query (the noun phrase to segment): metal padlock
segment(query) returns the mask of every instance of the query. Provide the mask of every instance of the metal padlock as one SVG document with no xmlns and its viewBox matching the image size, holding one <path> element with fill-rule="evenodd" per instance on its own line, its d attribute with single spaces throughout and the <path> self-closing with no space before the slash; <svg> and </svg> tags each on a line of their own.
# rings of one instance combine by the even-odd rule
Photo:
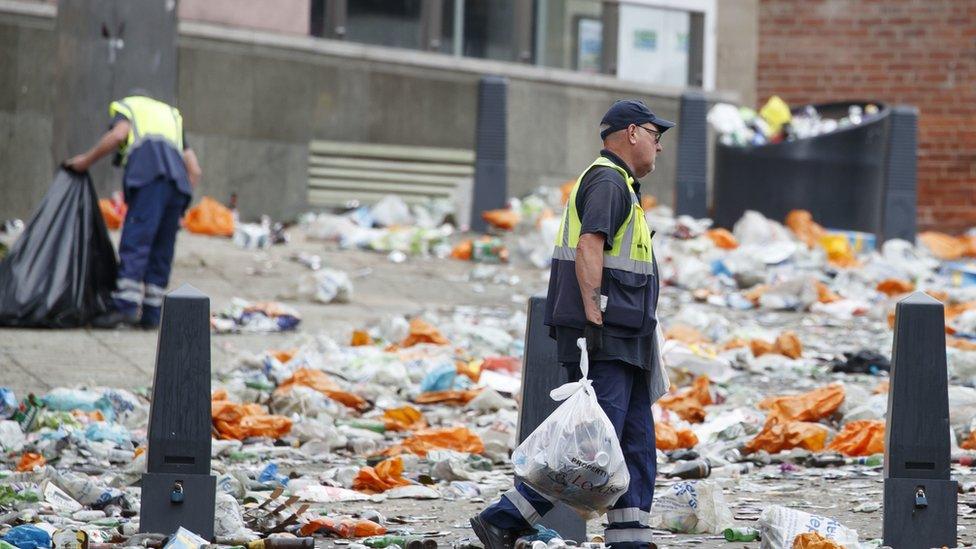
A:
<svg viewBox="0 0 976 549">
<path fill-rule="evenodd" d="M 927 500 L 926 495 L 923 488 L 919 487 L 916 492 L 914 505 L 915 509 L 921 509 L 927 507 Z"/>
<path fill-rule="evenodd" d="M 176 504 L 180 504 L 184 502 L 184 490 L 182 482 L 178 481 L 174 483 L 173 489 L 171 493 L 171 503 Z"/>
</svg>

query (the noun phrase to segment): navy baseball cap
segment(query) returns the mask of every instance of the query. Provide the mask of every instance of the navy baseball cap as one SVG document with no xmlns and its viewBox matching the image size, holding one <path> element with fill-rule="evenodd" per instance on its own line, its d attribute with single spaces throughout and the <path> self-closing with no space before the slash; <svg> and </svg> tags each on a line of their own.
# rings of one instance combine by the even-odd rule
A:
<svg viewBox="0 0 976 549">
<path fill-rule="evenodd" d="M 610 134 L 625 128 L 632 124 L 638 125 L 649 122 L 659 128 L 662 133 L 668 129 L 675 126 L 675 123 L 658 117 L 652 112 L 642 100 L 617 100 L 608 110 L 601 121 L 601 126 L 607 126 L 600 134 L 603 140 Z"/>
</svg>

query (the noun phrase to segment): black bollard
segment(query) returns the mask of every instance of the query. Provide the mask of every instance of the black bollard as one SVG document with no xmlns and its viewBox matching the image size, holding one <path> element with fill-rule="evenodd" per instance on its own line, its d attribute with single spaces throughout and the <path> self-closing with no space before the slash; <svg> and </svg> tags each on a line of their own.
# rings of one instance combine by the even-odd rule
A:
<svg viewBox="0 0 976 549">
<path fill-rule="evenodd" d="M 477 116 L 475 142 L 475 169 L 472 196 L 471 217 L 470 226 L 472 231 L 484 232 L 488 224 L 481 218 L 484 211 L 506 207 L 507 199 L 507 99 L 508 80 L 501 76 L 483 76 L 479 82 Z"/>
<path fill-rule="evenodd" d="M 680 110 L 678 123 L 676 129 L 678 133 L 677 148 L 675 195 L 675 214 L 680 215 L 689 215 L 695 218 L 708 218 L 707 175 L 707 126 L 706 122 L 707 102 L 703 93 L 699 91 L 689 91 L 682 94 L 680 101 Z"/>
<path fill-rule="evenodd" d="M 898 238 L 914 242 L 916 233 L 917 201 L 917 129 L 918 109 L 911 106 L 896 106 L 891 109 L 888 134 L 888 149 L 885 164 L 884 192 L 882 206 L 882 220 L 880 230 L 882 240 Z"/>
<path fill-rule="evenodd" d="M 944 308 L 942 303 L 922 292 L 916 292 L 897 303 L 885 440 L 883 543 L 896 549 L 919 549 L 944 546 L 956 548 L 957 520 L 957 482 L 950 479 L 950 453 L 947 368 L 945 346 Z"/>
<path fill-rule="evenodd" d="M 158 342 L 148 436 L 147 472 L 142 477 L 140 532 L 170 534 L 182 526 L 208 540 L 213 540 L 216 478 L 210 474 L 211 432 L 210 299 L 192 286 L 184 285 L 165 296 Z"/>
<path fill-rule="evenodd" d="M 518 443 L 524 440 L 560 405 L 548 395 L 551 390 L 570 381 L 566 369 L 558 365 L 555 341 L 548 336 L 548 328 L 544 323 L 546 298 L 537 296 L 529 299 L 522 374 L 521 399 L 518 427 Z M 586 523 L 574 509 L 560 502 L 556 502 L 553 509 L 541 518 L 540 524 L 558 532 L 562 538 L 579 542 L 586 541 Z"/>
</svg>

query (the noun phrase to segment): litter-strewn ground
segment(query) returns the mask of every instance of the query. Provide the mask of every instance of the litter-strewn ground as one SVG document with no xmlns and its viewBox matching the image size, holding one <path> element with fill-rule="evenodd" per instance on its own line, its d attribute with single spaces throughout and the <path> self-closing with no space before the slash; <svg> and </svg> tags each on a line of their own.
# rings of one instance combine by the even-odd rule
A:
<svg viewBox="0 0 976 549">
<path fill-rule="evenodd" d="M 223 496 L 225 542 L 247 540 L 246 526 L 261 533 L 293 510 L 247 523 L 235 519 L 281 487 L 312 505 L 299 522 L 323 544 L 341 543 L 334 532 L 369 531 L 368 519 L 386 528 L 435 536 L 443 545 L 473 541 L 466 519 L 510 486 L 511 468 L 506 456 L 514 443 L 518 371 L 527 296 L 545 291 L 547 272 L 518 257 L 502 265 L 351 250 L 305 237 L 305 230 L 294 228 L 289 244 L 245 251 L 227 239 L 180 234 L 172 286 L 189 282 L 211 297 L 214 313 L 232 308 L 236 297 L 250 302 L 281 301 L 302 319 L 296 331 L 213 334 L 215 448 L 213 465 Z M 697 222 L 657 216 L 655 247 L 665 282 L 659 314 L 670 338 L 665 355 L 676 391 L 657 406 L 659 445 L 689 446 L 715 466 L 708 481 L 696 485 L 664 476 L 681 463 L 659 453 L 658 503 L 652 513 L 659 546 L 729 547 L 720 534 L 674 533 L 710 527 L 709 521 L 731 519 L 736 526 L 756 526 L 763 510 L 777 504 L 837 520 L 865 542 L 881 536 L 882 468 L 872 461 L 886 404 L 884 384 L 891 343 L 888 312 L 896 299 L 914 287 L 940 293 L 957 306 L 951 324 L 960 340 L 950 350 L 952 424 L 959 443 L 968 435 L 976 406 L 976 390 L 964 386 L 976 372 L 975 351 L 965 349 L 973 317 L 963 306 L 974 298 L 966 287 L 942 288 L 952 277 L 935 277 L 939 264 L 926 253 L 897 245 L 883 254 L 854 254 L 849 240 L 813 235 L 811 247 L 755 216 L 736 231 L 739 248 L 732 250 L 731 234 L 707 233 Z M 24 448 L 48 455 L 49 466 L 0 483 L 25 493 L 49 483 L 71 492 L 70 470 L 94 475 L 122 510 L 138 498 L 129 486 L 139 471 L 138 443 L 144 439 L 144 399 L 128 392 L 99 403 L 50 390 L 60 387 L 112 387 L 137 392 L 151 383 L 156 347 L 153 331 L 0 330 L 0 386 L 11 388 L 19 401 L 32 392 L 48 398 L 44 432 L 17 449 L 7 448 L 0 470 L 22 465 Z M 960 543 L 976 543 L 976 503 L 969 466 L 955 466 L 954 477 L 968 490 L 959 496 Z M 0 505 L 21 509 L 0 519 L 71 526 L 70 520 L 35 513 L 51 504 L 5 502 L 0 491 Z M 297 281 L 328 268 L 345 273 L 312 291 L 326 291 L 334 302 L 324 305 L 296 287 Z M 131 535 L 129 519 L 76 515 L 78 523 Z M 824 449 L 847 453 L 840 463 L 821 463 Z M 762 402 L 768 397 L 799 393 L 803 398 Z M 589 532 L 600 534 L 599 521 L 590 521 Z M 687 510 L 708 508 L 708 517 Z"/>
</svg>

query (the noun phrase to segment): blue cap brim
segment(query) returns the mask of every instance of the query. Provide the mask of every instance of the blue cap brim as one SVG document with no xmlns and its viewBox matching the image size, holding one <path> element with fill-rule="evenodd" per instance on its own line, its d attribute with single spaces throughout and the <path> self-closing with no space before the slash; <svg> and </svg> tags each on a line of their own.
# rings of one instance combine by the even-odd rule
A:
<svg viewBox="0 0 976 549">
<path fill-rule="evenodd" d="M 672 128 L 676 125 L 675 123 L 664 119 L 655 117 L 656 119 L 649 121 L 660 129 L 662 133 L 668 129 Z"/>
</svg>

